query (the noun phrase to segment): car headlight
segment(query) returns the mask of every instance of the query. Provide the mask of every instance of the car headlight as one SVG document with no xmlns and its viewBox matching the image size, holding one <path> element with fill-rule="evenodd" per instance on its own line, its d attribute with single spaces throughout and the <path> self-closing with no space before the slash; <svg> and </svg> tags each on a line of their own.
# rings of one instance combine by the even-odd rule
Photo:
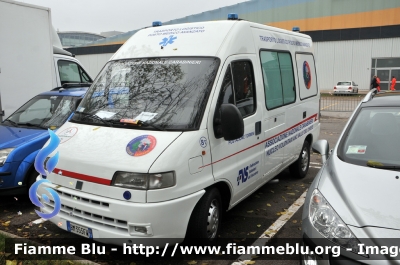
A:
<svg viewBox="0 0 400 265">
<path fill-rule="evenodd" d="M 123 172 L 119 171 L 115 173 L 112 181 L 112 185 L 115 186 L 133 189 L 149 190 L 156 189 L 161 189 L 170 187 L 174 186 L 176 182 L 175 180 L 175 176 L 174 172 L 159 173 L 155 173 L 147 174 L 141 173 Z"/>
<path fill-rule="evenodd" d="M 359 246 L 360 242 L 348 227 L 342 220 L 332 207 L 328 202 L 316 188 L 312 194 L 310 201 L 309 210 L 309 218 L 311 223 L 318 232 L 323 236 L 333 242 L 347 249 L 351 248 L 353 252 L 358 254 L 361 250 L 359 250 Z"/>
<path fill-rule="evenodd" d="M 4 165 L 6 160 L 8 156 L 15 148 L 6 148 L 8 149 L 4 149 L 0 150 L 0 166 L 3 166 Z"/>
</svg>

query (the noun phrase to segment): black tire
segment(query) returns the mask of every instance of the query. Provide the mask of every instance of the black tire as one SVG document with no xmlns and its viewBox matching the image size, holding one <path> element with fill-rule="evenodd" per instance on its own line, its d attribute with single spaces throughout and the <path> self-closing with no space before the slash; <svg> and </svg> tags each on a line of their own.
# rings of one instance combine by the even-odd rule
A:
<svg viewBox="0 0 400 265">
<path fill-rule="evenodd" d="M 310 144 L 306 140 L 303 145 L 302 149 L 298 158 L 289 168 L 291 175 L 295 176 L 297 178 L 304 178 L 307 174 L 309 168 L 310 156 Z"/>
<path fill-rule="evenodd" d="M 219 192 L 217 188 L 212 188 L 207 191 L 199 201 L 195 207 L 190 218 L 186 236 L 187 239 L 207 239 L 211 242 L 217 237 L 220 230 L 221 222 L 222 210 L 222 206 L 221 197 Z"/>
<path fill-rule="evenodd" d="M 26 185 L 27 191 L 29 194 L 29 190 L 32 185 L 36 182 L 36 179 L 39 174 L 39 173 L 35 171 L 37 170 L 32 170 L 29 174 L 26 179 Z"/>
</svg>

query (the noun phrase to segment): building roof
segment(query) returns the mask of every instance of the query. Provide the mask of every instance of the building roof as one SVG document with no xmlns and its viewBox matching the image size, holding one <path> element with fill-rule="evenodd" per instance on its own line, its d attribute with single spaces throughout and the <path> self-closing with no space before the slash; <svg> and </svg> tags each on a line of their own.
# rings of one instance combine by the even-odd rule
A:
<svg viewBox="0 0 400 265">
<path fill-rule="evenodd" d="M 284 1 L 280 0 L 251 0 L 244 2 L 208 11 L 164 22 L 163 25 L 219 20 L 226 20 L 229 13 L 237 13 L 241 19 L 276 27 L 291 30 L 293 26 L 299 26 L 301 31 L 309 31 L 362 28 L 400 25 L 400 0 L 387 0 L 383 1 L 369 0 L 348 0 L 344 1 L 330 0 L 288 0 Z M 128 32 L 96 41 L 79 47 L 90 46 L 97 46 L 122 44 L 140 29 L 136 29 Z M 150 26 L 153 21 L 149 21 Z"/>
</svg>

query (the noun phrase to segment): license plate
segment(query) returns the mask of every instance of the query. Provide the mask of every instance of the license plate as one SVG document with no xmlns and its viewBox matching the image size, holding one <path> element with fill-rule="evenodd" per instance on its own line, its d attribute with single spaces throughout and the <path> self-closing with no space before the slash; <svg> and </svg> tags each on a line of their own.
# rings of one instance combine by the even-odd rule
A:
<svg viewBox="0 0 400 265">
<path fill-rule="evenodd" d="M 74 233 L 87 238 L 93 238 L 93 236 L 92 229 L 67 221 L 67 230 L 72 233 Z"/>
</svg>

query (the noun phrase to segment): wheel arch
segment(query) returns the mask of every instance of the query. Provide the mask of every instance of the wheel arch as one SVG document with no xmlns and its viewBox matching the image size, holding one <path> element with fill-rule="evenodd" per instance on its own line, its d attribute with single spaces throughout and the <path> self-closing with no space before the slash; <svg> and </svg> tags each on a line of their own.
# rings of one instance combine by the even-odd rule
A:
<svg viewBox="0 0 400 265">
<path fill-rule="evenodd" d="M 25 158 L 21 163 L 17 171 L 17 178 L 18 180 L 23 182 L 23 185 L 26 185 L 28 181 L 29 176 L 33 173 L 32 172 L 36 171 L 35 166 L 34 168 L 34 163 L 36 156 L 39 151 L 39 150 L 33 152 L 27 156 Z"/>
<path fill-rule="evenodd" d="M 310 144 L 310 148 L 313 143 L 313 135 L 311 133 L 306 136 L 305 141 L 306 141 Z"/>
<path fill-rule="evenodd" d="M 224 212 L 225 211 L 229 209 L 230 202 L 232 197 L 232 188 L 227 181 L 222 180 L 210 186 L 205 189 L 206 191 L 212 189 L 213 187 L 217 188 L 221 196 L 221 199 Z"/>
</svg>

